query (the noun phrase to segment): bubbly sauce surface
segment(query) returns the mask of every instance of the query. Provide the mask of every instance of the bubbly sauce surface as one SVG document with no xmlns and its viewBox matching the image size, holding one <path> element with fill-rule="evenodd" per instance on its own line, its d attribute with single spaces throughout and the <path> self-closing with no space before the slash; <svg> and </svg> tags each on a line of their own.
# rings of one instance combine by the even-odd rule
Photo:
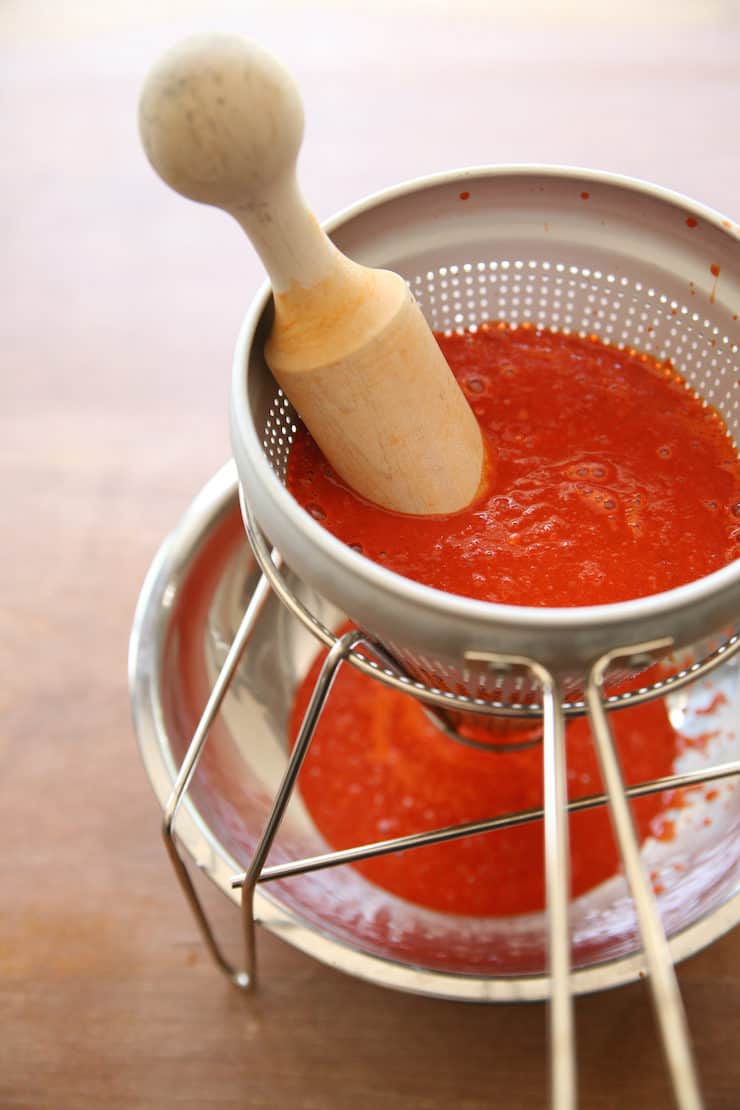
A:
<svg viewBox="0 0 740 1110">
<path fill-rule="evenodd" d="M 491 459 L 482 494 L 467 510 L 446 517 L 420 517 L 390 512 L 361 499 L 340 480 L 302 427 L 291 448 L 287 485 L 300 504 L 336 536 L 372 560 L 400 574 L 445 591 L 484 600 L 523 605 L 566 606 L 618 602 L 670 589 L 719 569 L 740 555 L 740 460 L 718 412 L 702 403 L 668 364 L 592 339 L 494 323 L 474 332 L 437 338 L 480 423 Z"/>
</svg>

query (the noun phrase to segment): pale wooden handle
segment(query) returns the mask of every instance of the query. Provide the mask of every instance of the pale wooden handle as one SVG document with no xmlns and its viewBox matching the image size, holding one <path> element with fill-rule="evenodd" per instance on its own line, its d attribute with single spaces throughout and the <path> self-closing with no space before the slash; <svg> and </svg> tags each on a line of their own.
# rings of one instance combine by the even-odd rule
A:
<svg viewBox="0 0 740 1110">
<path fill-rule="evenodd" d="M 389 508 L 419 514 L 452 512 L 467 506 L 480 486 L 484 449 L 476 420 L 403 280 L 398 275 L 357 265 L 334 248 L 301 198 L 294 174 L 303 129 L 303 112 L 295 83 L 281 65 L 257 45 L 233 35 L 200 35 L 179 44 L 158 62 L 145 83 L 140 102 L 140 131 L 147 155 L 160 176 L 177 191 L 194 200 L 223 208 L 239 221 L 263 259 L 275 293 L 275 321 L 265 352 L 270 368 L 339 474 L 361 494 Z"/>
<path fill-rule="evenodd" d="M 290 74 L 273 56 L 246 38 L 229 34 L 202 34 L 188 38 L 163 55 L 149 73 L 140 97 L 139 124 L 143 146 L 153 167 L 172 188 L 188 198 L 227 210 L 244 227 L 266 266 L 275 292 L 287 290 L 293 281 L 308 287 L 328 276 L 336 251 L 302 200 L 296 181 L 295 168 L 305 123 L 299 92 Z"/>
</svg>

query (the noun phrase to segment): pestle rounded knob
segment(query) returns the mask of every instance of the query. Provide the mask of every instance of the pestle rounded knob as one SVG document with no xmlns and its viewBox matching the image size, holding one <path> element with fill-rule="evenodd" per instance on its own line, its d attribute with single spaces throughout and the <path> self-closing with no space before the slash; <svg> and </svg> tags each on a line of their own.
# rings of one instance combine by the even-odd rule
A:
<svg viewBox="0 0 740 1110">
<path fill-rule="evenodd" d="M 284 67 L 265 50 L 234 35 L 194 35 L 166 54 L 149 75 L 140 99 L 140 130 L 146 153 L 162 178 L 183 196 L 221 208 L 246 207 L 259 201 L 277 178 L 293 171 L 302 140 L 304 126 L 303 109 L 297 87 Z"/>
<path fill-rule="evenodd" d="M 150 72 L 141 95 L 139 119 L 143 146 L 154 168 L 179 194 L 227 210 L 245 229 L 271 277 L 276 316 L 265 353 L 269 367 L 336 471 L 360 494 L 388 508 L 416 514 L 450 513 L 468 506 L 480 487 L 484 453 L 480 429 L 421 312 L 400 275 L 355 264 L 335 248 L 304 203 L 295 178 L 295 164 L 303 132 L 303 113 L 299 93 L 290 75 L 271 55 L 247 39 L 234 35 L 208 34 L 191 37 L 165 54 Z"/>
</svg>

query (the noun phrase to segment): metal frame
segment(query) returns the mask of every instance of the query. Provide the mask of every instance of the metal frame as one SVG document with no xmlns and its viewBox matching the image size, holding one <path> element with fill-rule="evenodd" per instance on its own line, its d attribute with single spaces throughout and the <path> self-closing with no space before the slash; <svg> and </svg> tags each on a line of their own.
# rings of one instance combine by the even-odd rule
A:
<svg viewBox="0 0 740 1110">
<path fill-rule="evenodd" d="M 702 1106 L 685 1018 L 672 960 L 648 877 L 643 867 L 628 798 L 739 775 L 740 761 L 728 762 L 710 769 L 673 775 L 625 789 L 606 711 L 637 704 L 680 688 L 717 667 L 740 651 L 740 635 L 734 635 L 703 660 L 671 677 L 618 697 L 604 695 L 603 682 L 608 665 L 620 658 L 640 667 L 672 644 L 665 639 L 613 650 L 595 662 L 588 673 L 583 702 L 564 702 L 557 680 L 538 660 L 498 653 L 469 653 L 468 657 L 501 673 L 514 666 L 527 668 L 542 691 L 542 706 L 501 706 L 425 687 L 405 674 L 381 646 L 357 630 L 336 638 L 298 600 L 282 576 L 280 556 L 270 551 L 247 506 L 241 502 L 248 538 L 262 571 L 180 767 L 164 811 L 162 833 L 169 856 L 211 955 L 232 983 L 246 991 L 256 987 L 258 969 L 254 901 L 258 884 L 361 860 L 543 819 L 545 824 L 547 919 L 550 978 L 551 1103 L 558 1110 L 576 1105 L 576 1067 L 568 919 L 569 886 L 568 813 L 608 804 L 640 928 L 659 1029 L 678 1105 L 683 1110 Z M 433 713 L 454 707 L 489 715 L 543 717 L 544 807 L 365 845 L 270 867 L 264 865 L 340 665 L 346 662 L 356 665 L 376 679 L 413 695 L 430 706 Z M 266 824 L 247 872 L 232 879 L 232 888 L 241 888 L 242 925 L 246 965 L 238 969 L 226 958 L 216 938 L 173 834 L 175 822 L 215 719 L 271 592 L 329 648 Z M 588 714 L 607 793 L 568 803 L 564 735 L 566 717 Z M 361 651 L 362 646 L 380 661 L 380 665 Z"/>
<path fill-rule="evenodd" d="M 418 698 L 430 711 L 443 714 L 450 709 L 513 717 L 543 716 L 544 805 L 554 1103 L 559 1109 L 575 1103 L 570 969 L 568 965 L 567 804 L 562 736 L 566 716 L 589 713 L 615 831 L 636 907 L 662 1035 L 679 1106 L 696 1107 L 700 1100 L 667 942 L 641 861 L 627 798 L 605 711 L 651 699 L 708 672 L 738 648 L 738 636 L 689 671 L 621 698 L 604 696 L 604 670 L 614 658 L 630 656 L 654 645 L 634 644 L 659 632 L 672 634 L 682 644 L 690 603 L 697 628 L 722 621 L 726 596 L 717 580 L 691 583 L 647 613 L 617 634 L 604 614 L 585 616 L 595 634 L 573 667 L 585 687 L 585 702 L 563 704 L 556 678 L 535 656 L 546 654 L 537 637 L 549 630 L 527 616 L 516 622 L 510 648 L 529 658 L 514 660 L 498 655 L 476 656 L 477 665 L 523 664 L 541 691 L 541 707 L 506 705 L 453 695 L 424 685 L 363 656 L 358 641 L 337 658 L 336 667 L 345 660 L 381 680 Z M 642 227 L 634 213 L 650 208 L 649 243 L 641 234 L 636 249 L 640 276 L 661 266 L 666 299 L 669 272 L 675 282 L 690 279 L 699 240 L 679 244 L 674 229 L 675 210 L 697 214 L 708 243 L 719 237 L 724 247 L 733 247 L 718 216 L 673 193 L 613 175 L 558 167 L 481 167 L 411 181 L 364 200 L 334 218 L 327 227 L 353 258 L 403 271 L 413 264 L 419 273 L 435 249 L 435 266 L 459 255 L 460 240 L 455 203 L 459 185 L 472 183 L 486 223 L 477 225 L 480 241 L 515 244 L 519 260 L 531 241 L 542 262 L 539 207 L 533 215 L 526 182 L 546 189 L 556 215 L 563 216 L 570 251 L 568 261 L 585 273 L 583 261 L 598 257 L 599 269 L 627 270 L 625 240 Z M 232 442 L 239 478 L 256 507 L 258 517 L 300 576 L 315 587 L 331 580 L 333 602 L 371 626 L 376 598 L 386 613 L 374 625 L 383 638 L 394 638 L 382 629 L 420 622 L 425 605 L 419 584 L 391 587 L 384 570 L 361 560 L 312 519 L 304 520 L 282 484 L 274 460 L 265 460 L 264 424 L 255 420 L 263 367 L 251 356 L 261 349 L 261 336 L 269 311 L 269 289 L 265 285 L 244 320 L 235 351 L 231 401 Z M 333 654 L 337 641 L 291 593 L 275 571 L 247 504 L 241 508 L 254 553 L 280 600 Z M 581 183 L 593 183 L 600 194 L 610 191 L 601 225 L 570 219 L 573 200 L 563 200 L 558 188 L 566 182 L 576 192 Z M 466 602 L 436 609 L 433 634 L 420 637 L 432 653 L 442 654 Z M 328 866 L 361 858 L 356 852 L 331 854 L 303 865 Z M 545 656 L 553 664 L 570 632 L 559 629 Z M 404 847 L 452 837 L 450 829 L 405 840 Z M 505 224 L 512 194 L 521 224 L 511 236 Z M 721 571 L 725 587 L 737 599 L 737 567 Z M 251 893 L 265 874 L 252 864 L 248 873 Z M 481 626 L 487 616 L 468 611 L 469 627 Z M 399 850 L 400 842 L 386 842 L 373 851 Z M 376 235 L 393 230 L 392 247 Z"/>
</svg>

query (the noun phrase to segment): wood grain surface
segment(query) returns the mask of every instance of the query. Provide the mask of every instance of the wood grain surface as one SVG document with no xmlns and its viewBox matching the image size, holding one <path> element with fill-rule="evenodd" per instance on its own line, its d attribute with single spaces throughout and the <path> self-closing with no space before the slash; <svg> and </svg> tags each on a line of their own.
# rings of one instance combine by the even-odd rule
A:
<svg viewBox="0 0 740 1110">
<path fill-rule="evenodd" d="M 139 586 L 158 544 L 206 479 L 228 457 L 227 400 L 231 349 L 241 317 L 262 278 L 257 260 L 225 217 L 170 195 L 153 176 L 137 146 L 135 108 L 139 83 L 156 54 L 185 31 L 210 27 L 243 29 L 282 55 L 303 86 L 309 128 L 300 170 L 306 194 L 321 217 L 375 189 L 434 170 L 490 161 L 542 161 L 588 165 L 642 176 L 687 193 L 739 219 L 740 24 L 735 3 L 560 5 L 339 3 L 46 3 L 6 0 L 0 7 L 0 295 L 2 530 L 0 592 L 0 829 L 0 1107 L 236 1107 L 313 1110 L 530 1108 L 547 1106 L 545 1011 L 541 1005 L 474 1008 L 382 991 L 321 966 L 268 936 L 261 937 L 263 986 L 247 1000 L 224 983 L 207 958 L 159 843 L 159 813 L 136 754 L 126 690 L 126 645 Z M 581 1101 L 589 1109 L 672 1106 L 644 983 L 577 1002 Z M 740 1009 L 740 932 L 684 963 L 679 970 L 708 1107 L 730 1109 L 740 1102 L 737 1020 Z M 234 913 L 225 900 L 212 899 L 219 927 L 236 939 Z"/>
</svg>

